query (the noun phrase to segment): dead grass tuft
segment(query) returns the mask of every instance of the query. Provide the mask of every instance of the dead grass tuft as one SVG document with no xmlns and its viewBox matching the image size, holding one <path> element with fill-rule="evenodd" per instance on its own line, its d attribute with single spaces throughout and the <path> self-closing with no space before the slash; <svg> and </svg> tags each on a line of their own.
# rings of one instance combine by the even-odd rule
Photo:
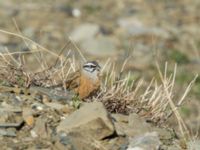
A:
<svg viewBox="0 0 200 150">
<path fill-rule="evenodd" d="M 187 138 L 190 136 L 187 128 L 178 110 L 178 109 L 183 103 L 187 95 L 195 81 L 197 76 L 191 81 L 182 96 L 178 102 L 173 98 L 176 92 L 175 87 L 175 78 L 177 70 L 177 66 L 175 65 L 173 74 L 167 75 L 168 66 L 166 62 L 164 74 L 160 69 L 157 63 L 158 72 L 160 76 L 160 82 L 154 78 L 145 89 L 144 86 L 144 82 L 142 79 L 136 82 L 130 79 L 130 74 L 128 74 L 124 77 L 121 75 L 123 71 L 126 61 L 123 65 L 121 73 L 115 73 L 115 64 L 110 63 L 108 60 L 103 67 L 103 71 L 107 69 L 104 74 L 104 77 L 101 89 L 97 95 L 87 100 L 90 101 L 99 101 L 103 102 L 106 107 L 110 112 L 115 113 L 119 113 L 128 114 L 132 112 L 135 112 L 147 118 L 154 123 L 161 124 L 165 123 L 170 116 L 173 115 L 176 117 L 179 127 L 180 132 L 182 136 Z M 47 49 L 24 36 L 20 34 L 17 34 L 2 30 L 0 32 L 14 36 L 23 39 L 24 43 L 30 42 L 35 45 L 36 49 L 32 50 L 28 52 L 36 58 L 40 65 L 41 71 L 35 72 L 28 71 L 27 67 L 27 63 L 25 59 L 26 52 L 17 52 L 11 53 L 6 49 L 7 53 L 0 53 L 0 80 L 2 85 L 24 87 L 28 88 L 33 85 L 49 87 L 48 86 L 56 85 L 60 81 L 64 82 L 68 75 L 73 72 L 77 69 L 77 63 L 74 57 L 69 54 L 71 54 L 70 49 L 65 57 L 62 56 L 63 49 L 59 55 Z M 48 65 L 47 61 L 44 56 L 47 54 L 52 55 L 56 61 L 52 65 Z M 85 62 L 85 58 L 79 50 L 79 53 Z"/>
<path fill-rule="evenodd" d="M 177 65 L 175 65 L 173 73 L 168 75 L 168 65 L 166 62 L 164 74 L 160 69 L 158 63 L 157 66 L 160 79 L 153 79 L 145 89 L 142 80 L 137 81 L 139 82 L 131 81 L 130 83 L 130 73 L 125 77 L 121 79 L 114 71 L 114 65 L 108 65 L 108 71 L 105 76 L 104 84 L 102 86 L 101 90 L 97 96 L 93 97 L 92 101 L 96 100 L 98 101 L 102 101 L 108 110 L 113 113 L 119 113 L 128 114 L 132 112 L 135 112 L 145 117 L 150 121 L 157 124 L 157 125 L 161 125 L 165 124 L 168 119 L 173 115 L 176 117 L 179 128 L 180 133 L 182 137 L 186 140 L 186 139 L 191 138 L 187 127 L 179 112 L 179 109 L 182 105 L 185 99 L 191 88 L 198 76 L 197 74 L 192 81 L 188 85 L 185 91 L 178 102 L 174 97 L 176 93 L 175 84 L 175 80 L 177 69 Z"/>
</svg>

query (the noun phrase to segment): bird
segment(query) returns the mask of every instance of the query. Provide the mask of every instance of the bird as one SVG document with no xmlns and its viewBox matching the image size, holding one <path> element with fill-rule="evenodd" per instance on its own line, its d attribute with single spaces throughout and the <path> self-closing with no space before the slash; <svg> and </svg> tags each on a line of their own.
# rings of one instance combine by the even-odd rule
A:
<svg viewBox="0 0 200 150">
<path fill-rule="evenodd" d="M 98 91 L 100 87 L 101 81 L 100 73 L 101 69 L 100 65 L 95 61 L 88 61 L 84 63 L 81 68 L 73 73 L 67 77 L 67 79 L 64 83 L 63 87 L 68 90 L 71 91 L 72 91 L 79 96 L 79 98 L 83 100 L 84 99 L 89 97 L 93 95 Z"/>
</svg>

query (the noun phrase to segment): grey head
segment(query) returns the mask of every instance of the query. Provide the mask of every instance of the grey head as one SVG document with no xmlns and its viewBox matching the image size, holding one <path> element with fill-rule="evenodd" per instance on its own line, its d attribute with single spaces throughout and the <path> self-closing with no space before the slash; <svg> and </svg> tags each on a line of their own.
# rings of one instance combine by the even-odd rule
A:
<svg viewBox="0 0 200 150">
<path fill-rule="evenodd" d="M 96 61 L 89 61 L 87 62 L 83 65 L 83 69 L 88 72 L 92 73 L 96 71 L 99 72 L 100 72 L 101 67 L 99 65 Z"/>
<path fill-rule="evenodd" d="M 86 62 L 83 66 L 83 68 L 82 73 L 86 75 L 88 77 L 94 80 L 97 80 L 99 77 L 101 67 L 99 65 L 96 61 L 90 61 Z"/>
</svg>

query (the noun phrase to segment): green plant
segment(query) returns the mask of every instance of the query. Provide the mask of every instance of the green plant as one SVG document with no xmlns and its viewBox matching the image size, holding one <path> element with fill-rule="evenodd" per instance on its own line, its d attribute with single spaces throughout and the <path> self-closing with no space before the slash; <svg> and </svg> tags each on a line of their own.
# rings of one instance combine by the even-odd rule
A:
<svg viewBox="0 0 200 150">
<path fill-rule="evenodd" d="M 185 64 L 189 62 L 189 60 L 187 56 L 188 55 L 186 55 L 175 49 L 171 49 L 173 50 L 170 50 L 169 54 L 169 58 L 174 61 L 178 63 L 179 64 Z"/>
<path fill-rule="evenodd" d="M 72 106 L 76 109 L 78 109 L 80 107 L 81 103 L 81 101 L 78 95 L 74 95 L 72 98 Z"/>
</svg>

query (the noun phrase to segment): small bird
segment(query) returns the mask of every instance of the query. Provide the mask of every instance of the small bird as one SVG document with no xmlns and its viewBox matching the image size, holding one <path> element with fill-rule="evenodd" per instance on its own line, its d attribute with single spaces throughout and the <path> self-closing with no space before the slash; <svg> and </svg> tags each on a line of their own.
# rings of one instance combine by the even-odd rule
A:
<svg viewBox="0 0 200 150">
<path fill-rule="evenodd" d="M 86 98 L 93 95 L 94 94 L 99 90 L 100 86 L 100 72 L 101 68 L 97 62 L 95 61 L 89 61 L 85 63 L 84 64 L 81 69 L 80 69 L 69 76 L 67 80 L 65 81 L 64 88 L 65 88 L 71 91 L 71 90 L 73 91 L 82 99 Z"/>
</svg>

